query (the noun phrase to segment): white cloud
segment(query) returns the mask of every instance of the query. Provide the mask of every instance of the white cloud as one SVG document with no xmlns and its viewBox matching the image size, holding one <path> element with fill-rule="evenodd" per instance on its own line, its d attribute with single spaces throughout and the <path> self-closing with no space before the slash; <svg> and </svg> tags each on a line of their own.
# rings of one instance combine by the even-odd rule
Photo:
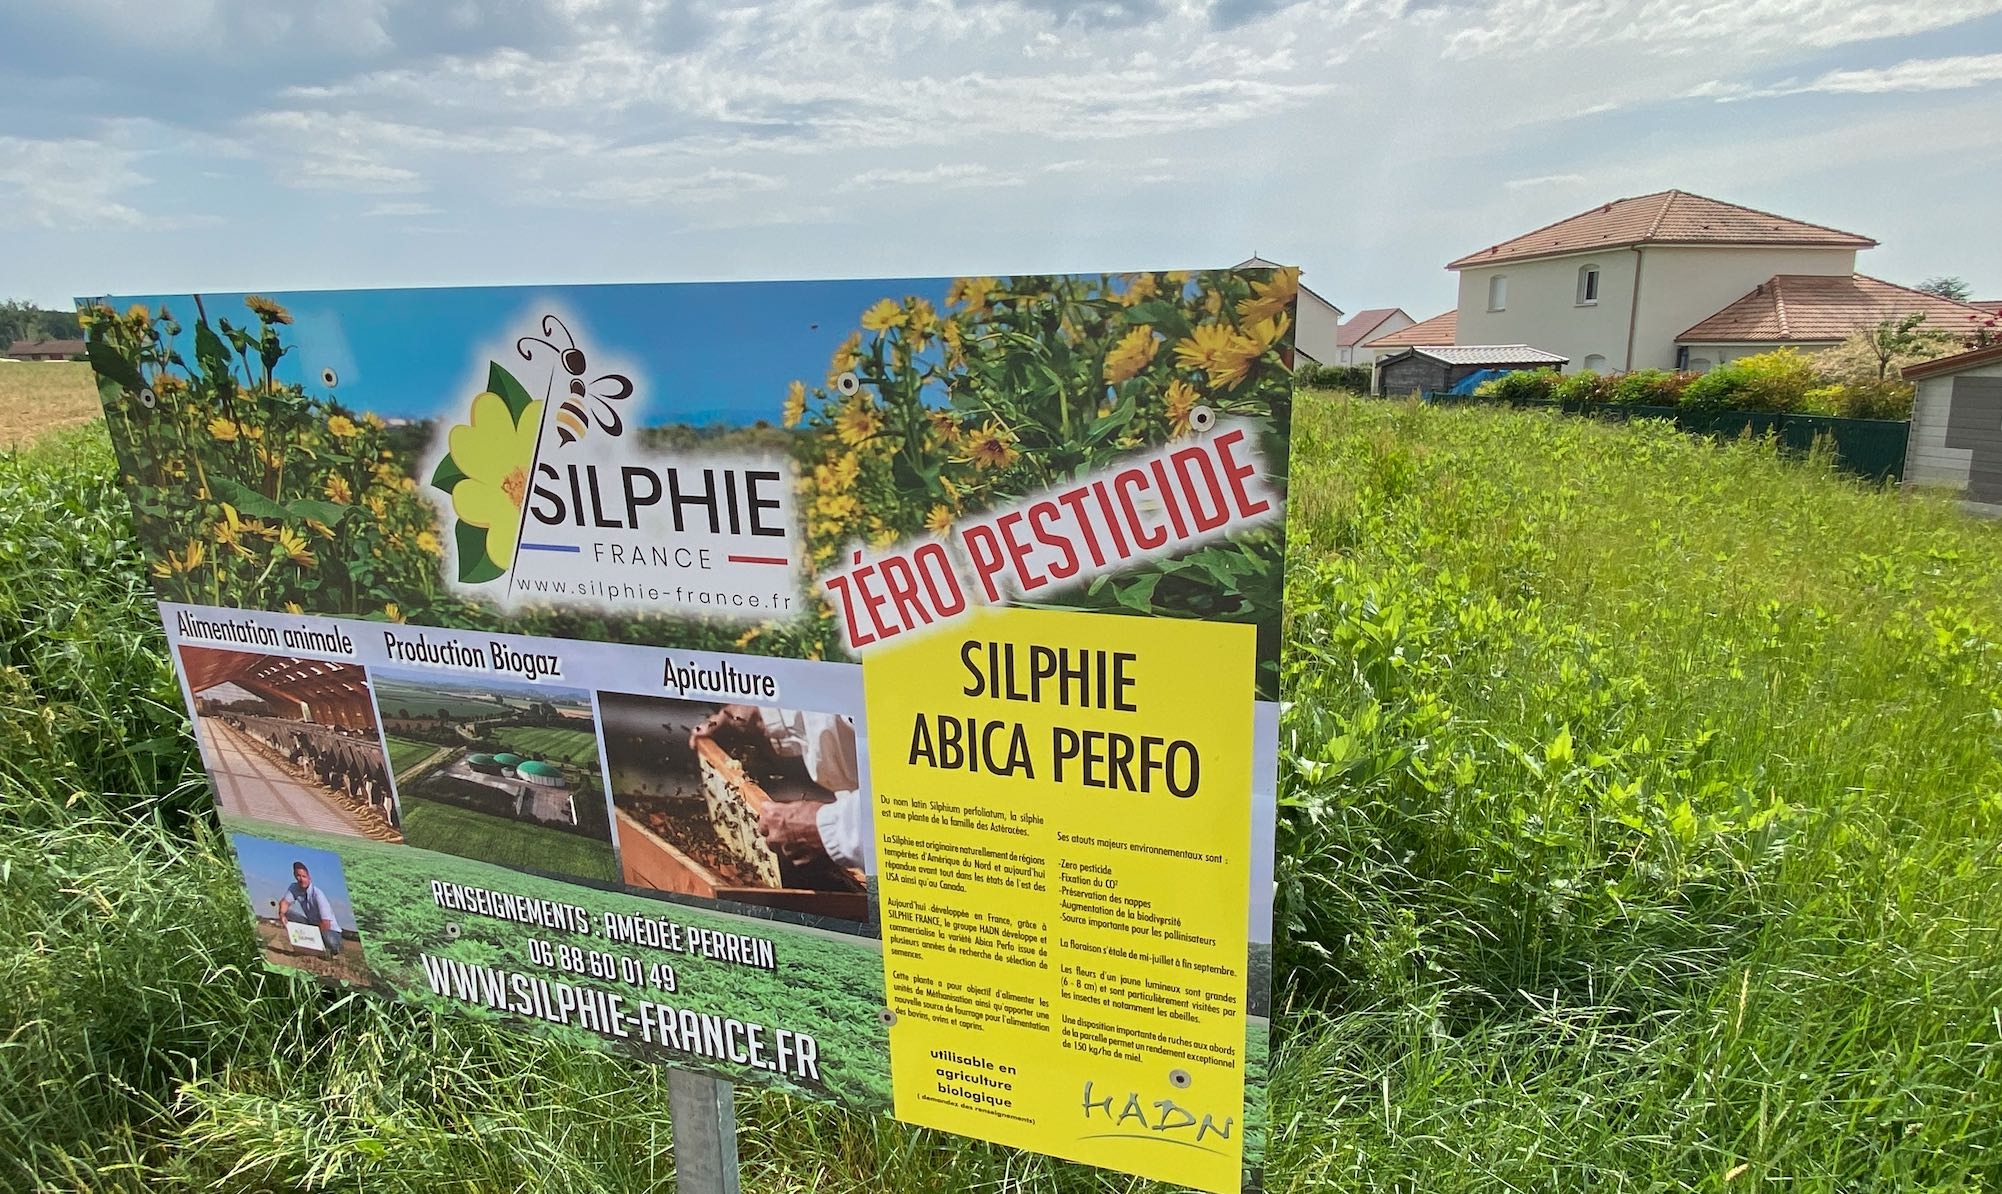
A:
<svg viewBox="0 0 2002 1194">
<path fill-rule="evenodd" d="M 1587 182 L 1585 175 L 1576 173 L 1561 173 L 1506 180 L 1502 185 L 1506 190 L 1515 191 L 1559 187 L 1570 187 Z"/>
<path fill-rule="evenodd" d="M 147 222 L 147 217 L 121 199 L 123 194 L 149 181 L 132 168 L 136 153 L 90 139 L 41 140 L 0 135 L 0 195 L 7 200 L 0 204 L 32 224 L 48 229 L 77 230 L 111 226 L 137 226 Z"/>
<path fill-rule="evenodd" d="M 1805 82 L 1789 80 L 1761 88 L 1715 81 L 1704 84 L 1688 93 L 1695 98 L 1715 98 L 1722 102 L 1807 94 L 1883 94 L 1964 90 L 2002 81 L 2002 53 L 1907 60 L 1888 67 L 1831 70 Z"/>
<path fill-rule="evenodd" d="M 385 202 L 376 204 L 363 213 L 368 218 L 409 218 L 424 217 L 442 214 L 442 209 L 428 203 L 420 202 Z"/>
<path fill-rule="evenodd" d="M 922 190 L 957 190 L 975 188 L 1022 186 L 1028 181 L 1024 175 L 997 171 L 985 165 L 970 163 L 940 164 L 926 169 L 878 169 L 861 172 L 837 187 L 838 191 L 849 192 L 894 187 Z"/>
</svg>

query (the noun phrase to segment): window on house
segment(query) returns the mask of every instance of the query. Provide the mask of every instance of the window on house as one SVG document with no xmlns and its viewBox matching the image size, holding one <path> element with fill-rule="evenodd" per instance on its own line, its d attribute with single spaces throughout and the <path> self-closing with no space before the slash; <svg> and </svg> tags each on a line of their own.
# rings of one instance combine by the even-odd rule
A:
<svg viewBox="0 0 2002 1194">
<path fill-rule="evenodd" d="M 1491 311 L 1501 311 L 1506 309 L 1507 297 L 1507 275 L 1496 275 L 1491 277 L 1488 286 L 1488 297 L 1487 308 Z"/>
<path fill-rule="evenodd" d="M 1594 373 L 1601 373 L 1605 371 L 1606 363 L 1606 357 L 1601 354 L 1589 354 L 1583 360 L 1582 367 L 1585 372 Z"/>
<path fill-rule="evenodd" d="M 1699 374 L 1706 373 L 1712 369 L 1712 363 L 1708 358 L 1696 357 L 1688 358 L 1687 367 L 1688 371 Z"/>
<path fill-rule="evenodd" d="M 1580 267 L 1578 274 L 1576 301 L 1578 305 L 1594 305 L 1598 302 L 1600 283 L 1600 269 L 1594 264 L 1588 264 Z"/>
</svg>

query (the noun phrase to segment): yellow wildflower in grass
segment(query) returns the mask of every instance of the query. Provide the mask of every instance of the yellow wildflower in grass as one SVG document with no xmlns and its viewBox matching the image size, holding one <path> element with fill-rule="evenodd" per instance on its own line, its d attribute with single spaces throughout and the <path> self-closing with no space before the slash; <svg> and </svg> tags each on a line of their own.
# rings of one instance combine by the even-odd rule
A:
<svg viewBox="0 0 2002 1194">
<path fill-rule="evenodd" d="M 340 504 L 349 504 L 353 497 L 351 486 L 344 476 L 337 474 L 329 474 L 322 489 L 328 500 Z"/>
<path fill-rule="evenodd" d="M 218 415 L 210 421 L 207 428 L 212 440 L 223 443 L 235 443 L 239 437 L 239 429 L 238 424 L 231 420 Z"/>
<path fill-rule="evenodd" d="M 256 295 L 252 295 L 245 298 L 245 306 L 266 323 L 290 325 L 293 321 L 291 316 L 285 308 L 271 299 Z"/>
<path fill-rule="evenodd" d="M 1291 306 L 1297 296 L 1299 272 L 1296 268 L 1288 267 L 1274 271 L 1270 280 L 1251 284 L 1252 295 L 1236 304 L 1239 318 L 1248 323 L 1259 323 L 1280 314 Z"/>
<path fill-rule="evenodd" d="M 497 393 L 483 392 L 473 399 L 470 422 L 453 427 L 448 437 L 450 456 L 464 476 L 451 491 L 454 513 L 467 524 L 486 530 L 485 547 L 488 559 L 503 570 L 510 568 L 514 558 L 543 405 L 541 401 L 530 402 L 517 422 Z"/>
<path fill-rule="evenodd" d="M 991 420 L 973 434 L 969 442 L 969 458 L 977 467 L 985 469 L 997 469 L 1009 467 L 1019 458 L 1013 433 Z"/>
<path fill-rule="evenodd" d="M 328 419 L 327 430 L 337 438 L 344 439 L 350 438 L 358 433 L 357 425 L 346 416 L 337 414 Z"/>
<path fill-rule="evenodd" d="M 1190 413 L 1199 402 L 1200 397 L 1195 389 L 1184 381 L 1177 379 L 1170 384 L 1165 395 L 1167 419 L 1173 435 L 1178 438 L 1186 435 L 1190 430 Z"/>
<path fill-rule="evenodd" d="M 1157 347 L 1157 338 L 1153 328 L 1140 324 L 1128 331 L 1106 355 L 1103 370 L 1105 385 L 1117 385 L 1134 377 L 1153 360 Z"/>
<path fill-rule="evenodd" d="M 302 567 L 310 567 L 316 564 L 317 560 L 304 537 L 290 527 L 282 527 L 277 531 L 276 550 L 280 557 L 288 559 L 293 563 Z"/>
<path fill-rule="evenodd" d="M 865 401 L 846 406 L 837 418 L 836 425 L 837 433 L 842 442 L 852 447 L 860 445 L 881 433 L 885 424 L 882 416 L 872 403 Z"/>
<path fill-rule="evenodd" d="M 924 523 L 925 529 L 936 535 L 943 537 L 951 530 L 955 516 L 953 510 L 945 504 L 938 504 L 933 506 Z"/>
<path fill-rule="evenodd" d="M 883 298 L 862 314 L 860 322 L 865 329 L 879 332 L 906 326 L 910 318 L 902 305 L 893 299 Z"/>
<path fill-rule="evenodd" d="M 1189 338 L 1178 343 L 1174 350 L 1176 361 L 1186 368 L 1203 370 L 1212 388 L 1234 388 L 1245 379 L 1253 362 L 1262 354 L 1265 346 L 1238 333 L 1227 324 L 1215 323 L 1196 326 Z"/>
<path fill-rule="evenodd" d="M 416 540 L 416 546 L 423 553 L 430 556 L 438 556 L 442 554 L 442 543 L 432 530 L 426 530 L 419 533 Z"/>
<path fill-rule="evenodd" d="M 804 416 L 806 396 L 804 383 L 795 379 L 789 385 L 782 413 L 783 426 L 787 428 L 796 428 Z"/>
</svg>

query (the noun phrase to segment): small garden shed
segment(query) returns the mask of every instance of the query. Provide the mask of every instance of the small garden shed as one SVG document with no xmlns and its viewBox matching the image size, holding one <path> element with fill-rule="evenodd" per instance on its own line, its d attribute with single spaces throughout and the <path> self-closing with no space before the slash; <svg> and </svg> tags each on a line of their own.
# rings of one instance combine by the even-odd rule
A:
<svg viewBox="0 0 2002 1194">
<path fill-rule="evenodd" d="M 1569 362 L 1566 357 L 1521 344 L 1510 345 L 1418 346 L 1380 356 L 1376 364 L 1378 393 L 1384 395 L 1400 395 L 1412 392 L 1446 391 L 1462 380 L 1483 370 L 1509 370 L 1550 368 L 1561 369 Z"/>
<path fill-rule="evenodd" d="M 1916 386 L 1907 452 L 1906 483 L 1957 489 L 1967 501 L 1993 507 L 1995 513 L 2002 514 L 2002 343 L 1903 368 L 1902 376 Z"/>
</svg>

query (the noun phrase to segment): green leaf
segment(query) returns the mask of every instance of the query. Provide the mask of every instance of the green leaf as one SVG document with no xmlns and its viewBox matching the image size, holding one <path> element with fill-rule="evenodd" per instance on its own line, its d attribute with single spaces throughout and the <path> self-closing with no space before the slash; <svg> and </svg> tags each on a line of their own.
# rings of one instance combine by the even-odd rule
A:
<svg viewBox="0 0 2002 1194">
<path fill-rule="evenodd" d="M 94 340 L 87 344 L 86 353 L 89 362 L 100 377 L 111 379 L 126 391 L 135 393 L 146 385 L 136 366 L 105 343 Z"/>
<path fill-rule="evenodd" d="M 1116 584 L 1115 593 L 1117 601 L 1128 608 L 1145 613 L 1152 612 L 1152 598 L 1161 578 L 1157 572 L 1134 577 L 1130 582 Z"/>
<path fill-rule="evenodd" d="M 501 397 L 515 422 L 519 424 L 523 413 L 533 400 L 531 396 L 516 378 L 498 362 L 490 362 L 487 389 Z"/>
<path fill-rule="evenodd" d="M 227 347 L 205 320 L 196 322 L 195 331 L 196 355 L 203 374 L 212 381 L 229 374 L 230 353 Z"/>
<path fill-rule="evenodd" d="M 285 520 L 292 517 L 287 508 L 236 480 L 219 474 L 210 478 L 211 487 L 219 498 L 235 507 L 241 514 L 260 519 Z"/>
<path fill-rule="evenodd" d="M 452 456 L 448 453 L 439 463 L 430 481 L 430 485 L 450 494 L 458 483 L 466 479 L 467 475 L 461 470 Z"/>
<path fill-rule="evenodd" d="M 350 505 L 315 499 L 299 499 L 286 504 L 285 508 L 289 517 L 317 521 L 332 527 L 354 507 Z"/>
<path fill-rule="evenodd" d="M 461 520 L 455 523 L 455 538 L 458 550 L 460 583 L 477 584 L 496 579 L 503 575 L 503 570 L 488 557 L 486 550 L 486 529 Z"/>
</svg>

